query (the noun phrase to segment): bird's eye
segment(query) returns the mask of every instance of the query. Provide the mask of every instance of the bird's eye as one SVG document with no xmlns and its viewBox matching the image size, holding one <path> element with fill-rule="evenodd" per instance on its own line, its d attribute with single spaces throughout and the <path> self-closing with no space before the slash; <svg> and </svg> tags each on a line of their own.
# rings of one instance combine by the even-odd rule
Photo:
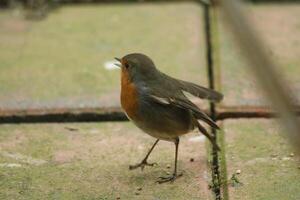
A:
<svg viewBox="0 0 300 200">
<path fill-rule="evenodd" d="M 129 64 L 127 63 L 125 63 L 124 66 L 128 69 L 129 68 Z"/>
</svg>

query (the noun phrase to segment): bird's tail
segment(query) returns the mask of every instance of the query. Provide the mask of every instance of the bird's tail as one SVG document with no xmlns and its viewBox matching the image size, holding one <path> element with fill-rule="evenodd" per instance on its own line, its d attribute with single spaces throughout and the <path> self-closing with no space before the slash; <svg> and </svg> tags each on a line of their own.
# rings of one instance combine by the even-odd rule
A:
<svg viewBox="0 0 300 200">
<path fill-rule="evenodd" d="M 221 150 L 220 148 L 214 139 L 212 135 L 208 133 L 206 129 L 195 119 L 195 123 L 199 131 L 206 136 L 214 147 L 219 151 Z"/>
</svg>

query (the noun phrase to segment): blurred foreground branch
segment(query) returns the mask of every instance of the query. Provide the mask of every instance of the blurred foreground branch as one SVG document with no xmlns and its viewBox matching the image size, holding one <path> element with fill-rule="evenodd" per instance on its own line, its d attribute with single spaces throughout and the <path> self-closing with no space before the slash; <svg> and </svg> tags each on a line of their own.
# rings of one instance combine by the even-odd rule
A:
<svg viewBox="0 0 300 200">
<path fill-rule="evenodd" d="M 249 22 L 244 14 L 245 12 L 243 5 L 239 0 L 224 0 L 220 1 L 218 0 L 213 3 L 219 3 L 224 16 L 223 18 L 231 29 L 238 44 L 241 50 L 250 64 L 249 66 L 259 84 L 262 88 L 274 109 L 278 112 L 281 119 L 286 128 L 286 135 L 300 154 L 300 122 L 296 115 L 296 110 L 292 103 L 287 85 L 283 81 L 278 74 L 275 65 L 271 60 L 265 50 L 263 41 L 262 41 L 251 27 L 251 23 Z"/>
</svg>

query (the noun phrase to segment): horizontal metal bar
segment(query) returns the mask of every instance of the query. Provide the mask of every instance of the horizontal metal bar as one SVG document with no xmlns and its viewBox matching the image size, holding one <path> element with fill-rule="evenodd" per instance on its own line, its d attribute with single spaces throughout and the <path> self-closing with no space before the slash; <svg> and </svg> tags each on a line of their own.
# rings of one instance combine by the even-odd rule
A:
<svg viewBox="0 0 300 200">
<path fill-rule="evenodd" d="M 0 110 L 0 124 L 9 123 L 49 123 L 80 122 L 88 122 L 121 121 L 126 121 L 128 120 L 126 116 L 120 107 L 96 108 L 74 108 L 34 109 L 30 109 Z M 241 118 L 272 118 L 277 117 L 276 113 L 268 107 L 258 106 L 217 106 L 216 109 L 216 120 L 234 119 Z M 295 106 L 296 112 L 300 117 L 300 106 Z M 207 110 L 203 110 L 208 114 L 210 112 Z"/>
<path fill-rule="evenodd" d="M 240 118 L 274 118 L 278 117 L 276 112 L 269 107 L 263 106 L 221 106 L 217 108 L 217 120 L 233 119 Z M 295 106 L 295 110 L 298 116 L 299 115 L 300 117 L 300 106 Z"/>
<path fill-rule="evenodd" d="M 72 122 L 88 122 L 111 121 L 124 121 L 128 120 L 126 116 L 119 107 L 111 107 L 109 108 L 66 108 L 44 109 L 30 109 L 22 110 L 24 109 L 16 110 L 18 109 L 12 110 L 0 110 L 0 123 L 50 123 L 57 122 L 55 123 Z"/>
</svg>

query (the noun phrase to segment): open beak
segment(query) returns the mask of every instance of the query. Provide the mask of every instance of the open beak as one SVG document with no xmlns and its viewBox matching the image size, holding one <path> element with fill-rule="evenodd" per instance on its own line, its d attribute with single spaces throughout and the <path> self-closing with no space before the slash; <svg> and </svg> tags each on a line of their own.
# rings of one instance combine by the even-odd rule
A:
<svg viewBox="0 0 300 200">
<path fill-rule="evenodd" d="M 120 63 L 115 63 L 116 66 L 121 67 L 121 59 L 116 57 L 115 56 L 115 60 L 116 60 Z"/>
</svg>

